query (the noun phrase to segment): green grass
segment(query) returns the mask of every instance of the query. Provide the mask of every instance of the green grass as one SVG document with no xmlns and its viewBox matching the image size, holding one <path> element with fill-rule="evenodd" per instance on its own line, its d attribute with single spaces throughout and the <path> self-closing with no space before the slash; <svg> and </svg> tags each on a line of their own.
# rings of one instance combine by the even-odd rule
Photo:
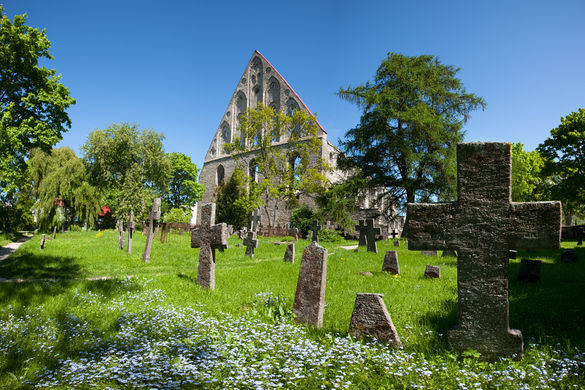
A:
<svg viewBox="0 0 585 390">
<path fill-rule="evenodd" d="M 0 247 L 15 241 L 24 236 L 20 233 L 16 232 L 0 232 Z"/>
<path fill-rule="evenodd" d="M 310 243 L 300 239 L 296 244 L 296 260 L 294 264 L 283 262 L 285 246 L 273 244 L 278 239 L 262 238 L 253 259 L 244 256 L 245 247 L 235 247 L 239 240 L 232 236 L 228 251 L 216 253 L 216 291 L 200 289 L 196 283 L 198 249 L 191 249 L 188 235 L 172 235 L 166 244 L 155 239 L 149 264 L 143 262 L 144 236 L 135 233 L 132 256 L 120 250 L 113 231 L 59 233 L 56 240 L 48 240 L 44 250 L 39 249 L 39 235 L 23 244 L 15 254 L 0 264 L 0 278 L 29 280 L 21 283 L 0 283 L 0 382 L 16 388 L 44 384 L 48 387 L 67 388 L 74 387 L 68 374 L 66 362 L 103 358 L 104 350 L 116 347 L 119 354 L 135 351 L 137 340 L 126 346 L 127 340 L 150 339 L 148 348 L 175 362 L 166 382 L 181 376 L 174 371 L 182 355 L 175 350 L 186 343 L 192 348 L 238 346 L 246 363 L 234 358 L 229 361 L 245 371 L 271 356 L 279 366 L 295 366 L 280 348 L 263 345 L 271 336 L 257 337 L 257 332 L 269 334 L 278 326 L 292 326 L 290 339 L 300 343 L 313 343 L 344 354 L 331 358 L 332 369 L 319 368 L 315 374 L 305 375 L 315 368 L 307 363 L 300 371 L 306 376 L 285 383 L 285 387 L 343 387 L 342 376 L 355 388 L 402 388 L 418 382 L 424 387 L 454 387 L 479 383 L 485 389 L 501 382 L 506 389 L 526 385 L 542 387 L 536 367 L 546 363 L 549 371 L 555 373 L 548 383 L 557 388 L 569 388 L 580 381 L 573 374 L 585 375 L 585 299 L 585 249 L 577 248 L 581 260 L 576 264 L 560 264 L 560 251 L 519 252 L 518 259 L 510 261 L 510 326 L 523 332 L 527 356 L 520 362 L 505 360 L 489 364 L 453 354 L 447 343 L 447 330 L 457 322 L 456 258 L 426 257 L 405 247 L 393 248 L 392 240 L 378 242 L 378 254 L 342 249 L 340 245 L 352 245 L 358 242 L 320 243 L 329 250 L 324 327 L 318 331 L 293 324 L 291 314 L 302 251 Z M 354 343 L 347 334 L 356 294 L 364 292 L 381 293 L 404 346 L 400 353 L 374 343 Z M 544 259 L 540 282 L 533 284 L 516 282 L 520 258 Z M 223 366 L 212 373 L 217 382 L 200 382 L 199 387 L 255 387 L 247 382 L 233 382 L 237 376 Z M 401 275 L 397 277 L 380 272 L 385 250 L 398 250 Z M 124 382 L 111 375 L 109 368 L 92 382 L 98 387 L 125 388 Z M 177 344 L 159 352 L 153 340 L 166 345 L 177 336 L 194 333 L 191 310 L 197 310 L 198 333 L 203 326 L 206 332 L 177 339 Z M 426 264 L 440 265 L 442 279 L 426 280 L 423 275 Z M 563 369 L 556 362 L 569 358 L 570 374 L 558 378 Z M 289 331 L 280 329 L 285 346 Z M 59 380 L 52 382 L 47 372 L 54 373 Z M 92 361 L 92 367 L 99 367 L 102 361 Z M 113 278 L 109 280 L 86 280 L 99 277 Z M 345 355 L 355 357 L 342 364 Z M 373 276 L 359 275 L 364 271 L 372 272 Z M 159 370 L 164 364 L 159 362 L 153 366 Z M 573 241 L 562 246 L 575 247 Z M 272 352 L 259 353 L 265 347 Z M 388 364 L 388 356 L 397 359 Z"/>
</svg>

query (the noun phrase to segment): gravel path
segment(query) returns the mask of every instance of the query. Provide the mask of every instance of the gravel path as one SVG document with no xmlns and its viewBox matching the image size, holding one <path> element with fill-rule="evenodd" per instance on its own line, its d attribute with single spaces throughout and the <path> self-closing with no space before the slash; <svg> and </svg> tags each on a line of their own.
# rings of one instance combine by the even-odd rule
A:
<svg viewBox="0 0 585 390">
<path fill-rule="evenodd" d="M 18 241 L 10 243 L 0 248 L 0 261 L 4 260 L 8 257 L 14 252 L 15 252 L 18 247 L 31 238 L 33 237 L 31 236 L 27 236 L 20 238 Z"/>
</svg>

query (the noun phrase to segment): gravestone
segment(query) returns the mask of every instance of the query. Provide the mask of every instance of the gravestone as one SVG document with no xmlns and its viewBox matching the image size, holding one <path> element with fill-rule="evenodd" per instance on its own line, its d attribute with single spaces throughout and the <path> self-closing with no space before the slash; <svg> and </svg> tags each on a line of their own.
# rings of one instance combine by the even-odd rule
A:
<svg viewBox="0 0 585 390">
<path fill-rule="evenodd" d="M 246 256 L 253 258 L 254 256 L 254 249 L 258 247 L 257 233 L 254 231 L 249 231 L 247 236 L 248 237 L 244 238 L 243 243 L 246 247 L 245 257 Z"/>
<path fill-rule="evenodd" d="M 287 248 L 284 255 L 284 261 L 287 262 L 294 263 L 295 257 L 295 244 L 293 243 L 289 243 L 287 246 Z"/>
<path fill-rule="evenodd" d="M 358 246 L 366 246 L 366 229 L 365 220 L 359 220 L 358 225 L 355 225 L 355 229 L 358 231 L 359 235 Z"/>
<path fill-rule="evenodd" d="M 302 256 L 293 309 L 293 313 L 297 322 L 320 328 L 322 327 L 325 296 L 328 251 L 313 241 L 303 252 Z"/>
<path fill-rule="evenodd" d="M 152 210 L 149 214 L 149 222 L 147 236 L 146 241 L 145 250 L 143 254 L 143 262 L 149 262 L 153 239 L 154 237 L 154 221 L 160 219 L 161 213 L 161 198 L 155 198 L 153 202 Z"/>
<path fill-rule="evenodd" d="M 228 237 L 232 237 L 230 236 L 234 233 L 234 229 L 233 225 L 229 225 L 228 223 L 227 227 L 227 231 Z"/>
<path fill-rule="evenodd" d="M 57 227 L 55 224 L 52 235 L 52 239 L 54 240 L 56 236 Z"/>
<path fill-rule="evenodd" d="M 120 219 L 116 222 L 116 226 L 118 235 L 118 243 L 120 247 L 121 250 L 123 250 L 124 243 L 123 238 L 122 231 L 123 233 L 123 223 Z"/>
<path fill-rule="evenodd" d="M 396 229 L 392 229 L 390 233 L 390 235 L 394 240 L 398 235 L 398 230 Z"/>
<path fill-rule="evenodd" d="M 41 250 L 44 249 L 45 242 L 46 238 L 45 239 L 45 234 L 42 234 L 40 245 L 40 248 Z"/>
<path fill-rule="evenodd" d="M 252 213 L 249 218 L 250 220 L 250 230 L 254 232 L 257 232 L 259 224 L 261 221 L 261 216 L 259 213 L 259 209 L 254 209 Z"/>
<path fill-rule="evenodd" d="M 367 251 L 377 253 L 376 236 L 380 234 L 380 228 L 374 228 L 374 223 L 373 219 L 366 219 L 366 235 Z"/>
<path fill-rule="evenodd" d="M 310 227 L 311 232 L 312 230 L 312 241 L 314 242 L 318 242 L 318 233 L 321 228 L 321 227 L 315 219 Z"/>
<path fill-rule="evenodd" d="M 439 253 L 435 250 L 423 250 L 422 252 L 421 250 L 421 255 L 426 256 L 437 256 L 438 254 Z"/>
<path fill-rule="evenodd" d="M 124 249 L 125 237 L 125 232 L 122 230 L 120 237 L 120 241 L 119 242 L 120 246 L 120 250 L 122 250 Z M 121 226 L 123 226 L 122 223 Z"/>
<path fill-rule="evenodd" d="M 394 247 L 395 246 L 396 247 L 400 247 L 400 241 L 396 240 L 393 242 Z"/>
<path fill-rule="evenodd" d="M 215 203 L 208 203 L 201 206 L 201 211 L 200 226 L 192 230 L 191 235 L 191 248 L 200 248 L 197 280 L 197 284 L 202 287 L 214 290 L 215 286 L 215 250 L 218 249 L 223 252 L 223 250 L 228 248 L 227 223 L 215 224 Z"/>
<path fill-rule="evenodd" d="M 128 234 L 127 253 L 131 254 L 132 252 L 132 243 L 133 233 L 135 229 L 134 215 L 132 210 L 130 213 L 129 220 L 127 226 Z"/>
<path fill-rule="evenodd" d="M 385 295 L 374 293 L 358 293 L 356 297 L 354 308 L 350 322 L 349 333 L 356 338 L 361 338 L 365 336 L 374 338 L 380 341 L 388 343 L 397 346 L 402 346 L 402 344 L 386 307 L 382 298 Z"/>
<path fill-rule="evenodd" d="M 512 259 L 516 259 L 517 257 L 517 250 L 509 250 L 509 258 Z"/>
<path fill-rule="evenodd" d="M 382 268 L 382 272 L 388 272 L 395 275 L 399 275 L 400 273 L 399 265 L 398 260 L 398 256 L 396 251 L 387 251 L 385 255 L 385 256 Z"/>
<path fill-rule="evenodd" d="M 424 276 L 426 278 L 435 278 L 440 279 L 440 266 L 426 265 Z"/>
<path fill-rule="evenodd" d="M 585 228 L 581 227 L 577 229 L 577 237 L 578 239 L 577 246 L 582 246 L 583 244 L 583 240 L 585 233 Z"/>
<path fill-rule="evenodd" d="M 523 340 L 521 331 L 509 329 L 508 270 L 510 249 L 559 249 L 561 229 L 561 202 L 511 203 L 511 143 L 463 143 L 457 145 L 458 201 L 451 203 L 425 204 L 408 204 L 409 226 L 409 250 L 450 249 L 457 250 L 459 326 L 449 332 L 449 344 L 456 350 L 476 349 L 484 358 L 510 355 L 523 356 Z"/>
<path fill-rule="evenodd" d="M 538 282 L 540 279 L 540 274 L 542 262 L 539 260 L 522 259 L 520 265 L 518 277 L 518 281 L 529 282 Z"/>
<path fill-rule="evenodd" d="M 578 260 L 578 253 L 574 250 L 565 250 L 561 255 L 561 262 L 566 263 L 576 263 Z"/>
<path fill-rule="evenodd" d="M 443 250 L 442 257 L 457 257 L 456 251 L 449 249 L 445 249 L 447 250 Z"/>
<path fill-rule="evenodd" d="M 290 229 L 290 234 L 294 239 L 296 242 L 298 239 L 300 234 L 300 230 L 297 228 L 295 227 Z"/>
</svg>

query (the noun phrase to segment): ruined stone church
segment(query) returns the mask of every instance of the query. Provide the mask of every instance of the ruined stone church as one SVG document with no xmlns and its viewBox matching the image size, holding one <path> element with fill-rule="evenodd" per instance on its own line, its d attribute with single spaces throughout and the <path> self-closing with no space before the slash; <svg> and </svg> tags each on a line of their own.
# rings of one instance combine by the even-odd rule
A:
<svg viewBox="0 0 585 390">
<path fill-rule="evenodd" d="M 312 115 L 310 110 L 291 86 L 269 61 L 256 50 L 252 56 L 239 80 L 236 88 L 223 115 L 207 152 L 198 182 L 206 187 L 201 203 L 214 202 L 217 192 L 217 188 L 228 180 L 236 168 L 234 158 L 225 150 L 225 145 L 235 140 L 240 139 L 239 126 L 240 117 L 249 109 L 253 109 L 260 103 L 264 104 L 291 116 L 296 110 L 303 110 L 307 113 Z M 317 120 L 318 128 L 317 136 L 322 140 L 319 152 L 315 159 L 320 158 L 334 169 L 324 173 L 331 183 L 339 182 L 348 175 L 335 167 L 340 150 L 327 140 L 327 133 Z M 291 210 L 281 207 L 276 210 L 276 217 L 269 218 L 265 210 L 261 208 L 261 214 L 263 225 L 270 220 L 274 221 L 274 226 L 287 226 L 290 221 Z M 249 173 L 253 178 L 255 174 L 253 163 L 254 155 L 252 151 L 248 157 Z M 286 135 L 279 140 L 274 142 L 275 146 L 288 148 Z M 298 202 L 313 207 L 314 203 L 313 199 L 301 196 Z M 362 210 L 368 210 L 367 198 Z M 268 207 L 271 213 L 275 211 L 268 201 Z M 198 214 L 197 221 L 201 220 Z M 356 217 L 361 219 L 362 215 Z"/>
</svg>

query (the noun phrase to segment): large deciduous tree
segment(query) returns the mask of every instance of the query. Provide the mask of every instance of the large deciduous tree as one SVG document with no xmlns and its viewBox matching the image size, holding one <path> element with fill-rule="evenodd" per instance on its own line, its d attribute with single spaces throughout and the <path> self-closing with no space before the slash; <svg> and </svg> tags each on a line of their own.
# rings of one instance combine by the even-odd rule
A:
<svg viewBox="0 0 585 390">
<path fill-rule="evenodd" d="M 140 130 L 137 124 L 120 123 L 111 125 L 104 129 L 96 129 L 89 134 L 86 142 L 82 147 L 83 157 L 89 168 L 93 184 L 100 188 L 104 192 L 106 202 L 118 220 L 127 220 L 131 210 L 137 218 L 144 218 L 151 207 L 152 201 L 155 196 L 161 196 L 168 191 L 172 167 L 169 157 L 164 151 L 162 140 L 164 136 L 152 130 Z"/>
<path fill-rule="evenodd" d="M 241 138 L 225 147 L 233 154 L 236 166 L 244 172 L 249 173 L 248 197 L 240 201 L 247 210 L 263 206 L 269 218 L 267 226 L 274 226 L 279 210 L 283 207 L 293 208 L 297 206 L 300 195 L 315 196 L 323 191 L 328 181 L 324 174 L 330 168 L 319 156 L 321 140 L 318 136 L 318 125 L 315 118 L 302 110 L 296 110 L 291 117 L 260 103 L 256 108 L 248 110 L 241 118 L 241 122 L 239 127 Z M 286 140 L 286 144 L 281 143 Z"/>
<path fill-rule="evenodd" d="M 536 148 L 545 159 L 543 173 L 551 178 L 552 183 L 550 197 L 563 201 L 563 209 L 566 215 L 574 213 L 583 213 L 585 209 L 585 109 L 581 108 L 561 119 L 561 124 L 556 128 L 552 129 L 550 137 Z"/>
<path fill-rule="evenodd" d="M 544 160 L 538 151 L 534 151 L 528 152 L 523 150 L 523 143 L 517 143 L 513 145 L 512 156 L 512 200 L 516 202 L 521 202 L 540 201 L 545 200 L 545 191 L 547 187 L 546 178 L 542 176 L 541 172 L 544 164 Z"/>
<path fill-rule="evenodd" d="M 466 91 L 462 83 L 456 76 L 459 70 L 453 66 L 442 64 L 437 57 L 426 55 L 411 57 L 391 52 L 379 67 L 373 81 L 356 87 L 341 88 L 337 93 L 341 98 L 356 104 L 363 110 L 359 124 L 346 133 L 341 145 L 351 165 L 358 168 L 369 180 L 369 185 L 386 189 L 385 199 L 399 205 L 435 197 L 441 200 L 451 199 L 455 196 L 456 176 L 456 152 L 455 145 L 463 139 L 463 125 L 469 118 L 471 112 L 486 105 L 484 99 Z"/>
<path fill-rule="evenodd" d="M 169 191 L 163 198 L 170 208 L 179 208 L 184 207 L 189 209 L 197 203 L 201 198 L 205 189 L 203 185 L 197 183 L 198 167 L 192 162 L 191 158 L 181 153 L 172 152 L 169 156 L 172 168 Z"/>
<path fill-rule="evenodd" d="M 39 66 L 39 59 L 53 59 L 49 52 L 50 44 L 45 32 L 25 25 L 27 15 L 16 15 L 11 22 L 0 5 L 0 180 L 0 192 L 13 192 L 26 181 L 26 160 L 33 149 L 40 148 L 47 151 L 62 139 L 62 133 L 67 131 L 71 124 L 66 109 L 76 101 L 69 96 L 69 90 L 60 83 L 60 75 L 56 75 L 56 70 Z"/>
</svg>

